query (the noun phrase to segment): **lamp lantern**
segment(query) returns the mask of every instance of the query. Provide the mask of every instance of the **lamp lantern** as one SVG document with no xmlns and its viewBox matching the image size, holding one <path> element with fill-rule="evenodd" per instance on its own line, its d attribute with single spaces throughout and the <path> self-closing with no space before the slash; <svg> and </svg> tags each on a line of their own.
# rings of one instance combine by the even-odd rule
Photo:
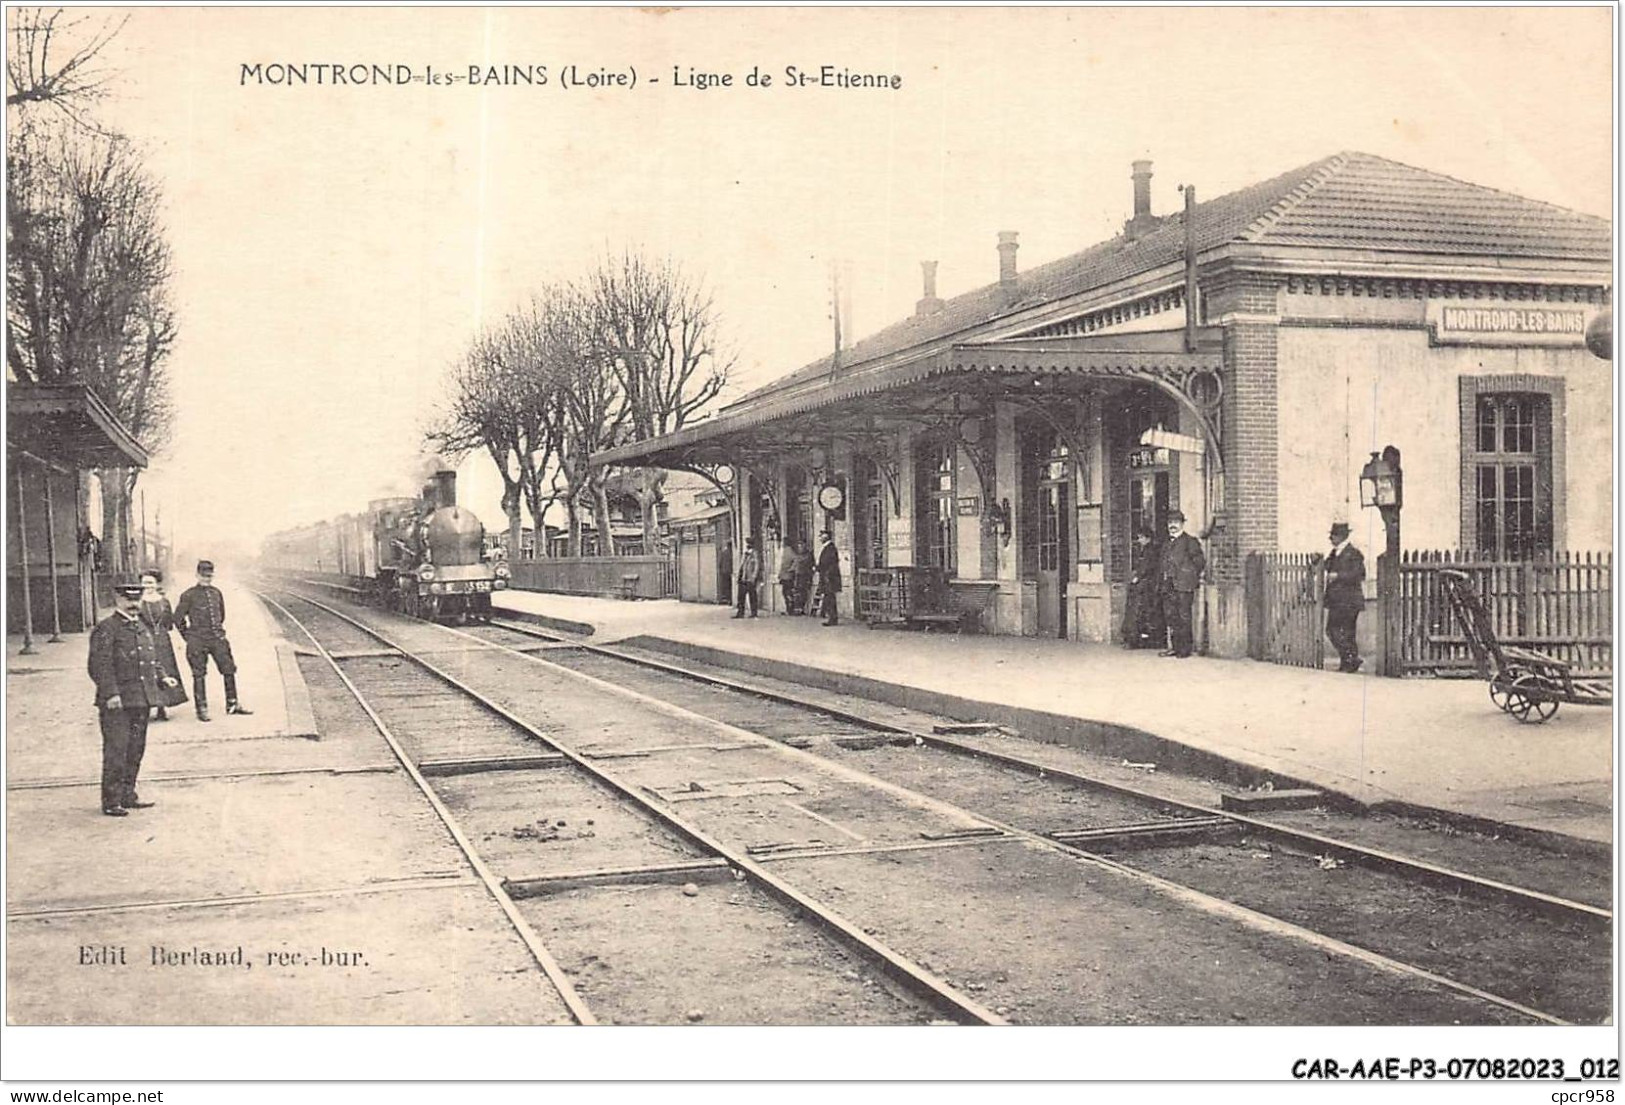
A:
<svg viewBox="0 0 1625 1105">
<path fill-rule="evenodd" d="M 1398 511 L 1403 506 L 1403 475 L 1400 463 L 1400 452 L 1390 444 L 1381 453 L 1371 452 L 1371 458 L 1363 468 L 1360 477 L 1360 501 L 1362 507 Z"/>
</svg>

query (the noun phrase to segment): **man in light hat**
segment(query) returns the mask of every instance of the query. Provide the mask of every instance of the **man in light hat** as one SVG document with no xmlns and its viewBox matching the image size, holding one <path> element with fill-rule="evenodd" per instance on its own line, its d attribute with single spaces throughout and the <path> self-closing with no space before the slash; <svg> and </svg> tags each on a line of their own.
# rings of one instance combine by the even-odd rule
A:
<svg viewBox="0 0 1625 1105">
<path fill-rule="evenodd" d="M 759 588 L 763 573 L 762 560 L 756 537 L 746 537 L 746 550 L 740 562 L 737 578 L 737 606 L 733 618 L 743 618 L 748 600 L 752 619 L 758 616 L 760 599 Z"/>
<path fill-rule="evenodd" d="M 1205 566 L 1205 557 L 1199 540 L 1184 531 L 1185 516 L 1179 510 L 1171 510 L 1167 516 L 1168 541 L 1162 556 L 1162 592 L 1164 619 L 1169 630 L 1170 647 L 1159 655 L 1185 658 L 1193 655 L 1192 606 Z"/>
<path fill-rule="evenodd" d="M 226 713 L 246 715 L 253 713 L 240 704 L 236 682 L 236 667 L 225 629 L 225 604 L 223 594 L 213 585 L 214 565 L 210 560 L 200 560 L 197 565 L 197 584 L 182 594 L 175 609 L 174 620 L 186 643 L 186 657 L 193 676 L 195 710 L 199 721 L 210 722 L 207 706 L 206 679 L 208 661 L 212 657 L 225 682 Z"/>
<path fill-rule="evenodd" d="M 1350 543 L 1350 526 L 1343 522 L 1334 522 L 1328 535 L 1333 548 L 1325 561 L 1326 583 L 1323 604 L 1326 609 L 1326 636 L 1340 656 L 1339 672 L 1357 673 L 1364 662 L 1358 653 L 1357 636 L 1357 620 L 1364 607 L 1363 581 L 1366 575 L 1363 554 Z"/>
<path fill-rule="evenodd" d="M 117 577 L 112 586 L 116 608 L 94 628 L 90 639 L 87 670 L 96 687 L 95 698 L 102 738 L 101 808 L 104 815 L 126 817 L 128 810 L 149 808 L 155 803 L 140 799 L 135 785 L 145 748 L 150 707 L 164 704 L 163 686 L 179 683 L 163 671 L 154 637 L 139 613 L 143 586 L 139 577 Z"/>
</svg>

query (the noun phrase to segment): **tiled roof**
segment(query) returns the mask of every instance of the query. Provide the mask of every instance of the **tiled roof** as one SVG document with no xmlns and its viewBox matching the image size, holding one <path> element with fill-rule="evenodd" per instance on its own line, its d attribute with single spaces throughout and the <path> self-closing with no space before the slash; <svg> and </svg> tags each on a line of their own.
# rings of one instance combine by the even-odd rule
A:
<svg viewBox="0 0 1625 1105">
<path fill-rule="evenodd" d="M 1605 220 L 1476 185 L 1365 153 L 1343 152 L 1197 205 L 1195 222 L 1198 253 L 1234 243 L 1374 251 L 1609 262 L 1613 232 Z M 1121 236 L 1018 275 L 1018 296 L 1011 302 L 997 283 L 955 297 L 934 315 L 907 318 L 867 337 L 842 352 L 843 370 L 972 328 L 1016 311 L 1094 289 L 1176 262 L 1184 252 L 1183 212 L 1164 218 L 1156 229 L 1132 242 Z M 832 358 L 827 356 L 750 393 L 729 406 L 734 409 L 807 381 L 830 376 Z"/>
<path fill-rule="evenodd" d="M 1610 260 L 1612 237 L 1610 224 L 1605 220 L 1362 153 L 1346 153 L 1331 159 L 1326 171 L 1245 235 L 1246 240 L 1281 245 L 1540 259 Z"/>
</svg>

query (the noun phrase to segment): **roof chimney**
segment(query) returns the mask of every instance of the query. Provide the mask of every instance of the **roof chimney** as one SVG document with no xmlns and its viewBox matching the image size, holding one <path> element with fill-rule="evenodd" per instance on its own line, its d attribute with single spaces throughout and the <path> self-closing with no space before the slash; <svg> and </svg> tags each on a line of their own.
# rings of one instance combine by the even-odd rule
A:
<svg viewBox="0 0 1625 1105">
<path fill-rule="evenodd" d="M 936 280 L 937 261 L 921 261 L 924 281 L 923 296 L 916 304 L 916 317 L 923 317 L 940 312 L 945 304 L 937 295 Z"/>
<path fill-rule="evenodd" d="M 1000 285 L 1009 293 L 1015 293 L 1017 276 L 1016 255 L 1018 248 L 1018 233 L 1013 231 L 1000 231 L 998 235 L 998 250 L 1000 257 Z"/>
<path fill-rule="evenodd" d="M 1133 199 L 1133 217 L 1125 223 L 1124 234 L 1131 241 L 1137 239 L 1156 227 L 1160 221 L 1151 211 L 1150 184 L 1152 173 L 1152 163 L 1149 159 L 1132 161 Z"/>
</svg>

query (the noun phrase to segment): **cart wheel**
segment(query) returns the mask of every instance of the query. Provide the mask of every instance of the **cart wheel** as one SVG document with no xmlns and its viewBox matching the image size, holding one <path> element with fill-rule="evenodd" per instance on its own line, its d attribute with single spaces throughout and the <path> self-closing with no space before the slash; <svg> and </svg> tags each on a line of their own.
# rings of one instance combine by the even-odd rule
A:
<svg viewBox="0 0 1625 1105">
<path fill-rule="evenodd" d="M 1529 673 L 1515 666 L 1508 666 L 1501 674 L 1492 678 L 1489 685 L 1489 693 L 1493 703 L 1500 709 L 1509 713 L 1513 712 L 1512 705 L 1513 687 L 1521 680 L 1527 677 Z"/>
<path fill-rule="evenodd" d="M 1539 677 L 1526 672 L 1516 679 L 1510 695 L 1522 703 L 1522 709 L 1512 711 L 1520 722 L 1539 724 L 1554 716 L 1559 707 L 1559 702 L 1550 697 Z"/>
</svg>

